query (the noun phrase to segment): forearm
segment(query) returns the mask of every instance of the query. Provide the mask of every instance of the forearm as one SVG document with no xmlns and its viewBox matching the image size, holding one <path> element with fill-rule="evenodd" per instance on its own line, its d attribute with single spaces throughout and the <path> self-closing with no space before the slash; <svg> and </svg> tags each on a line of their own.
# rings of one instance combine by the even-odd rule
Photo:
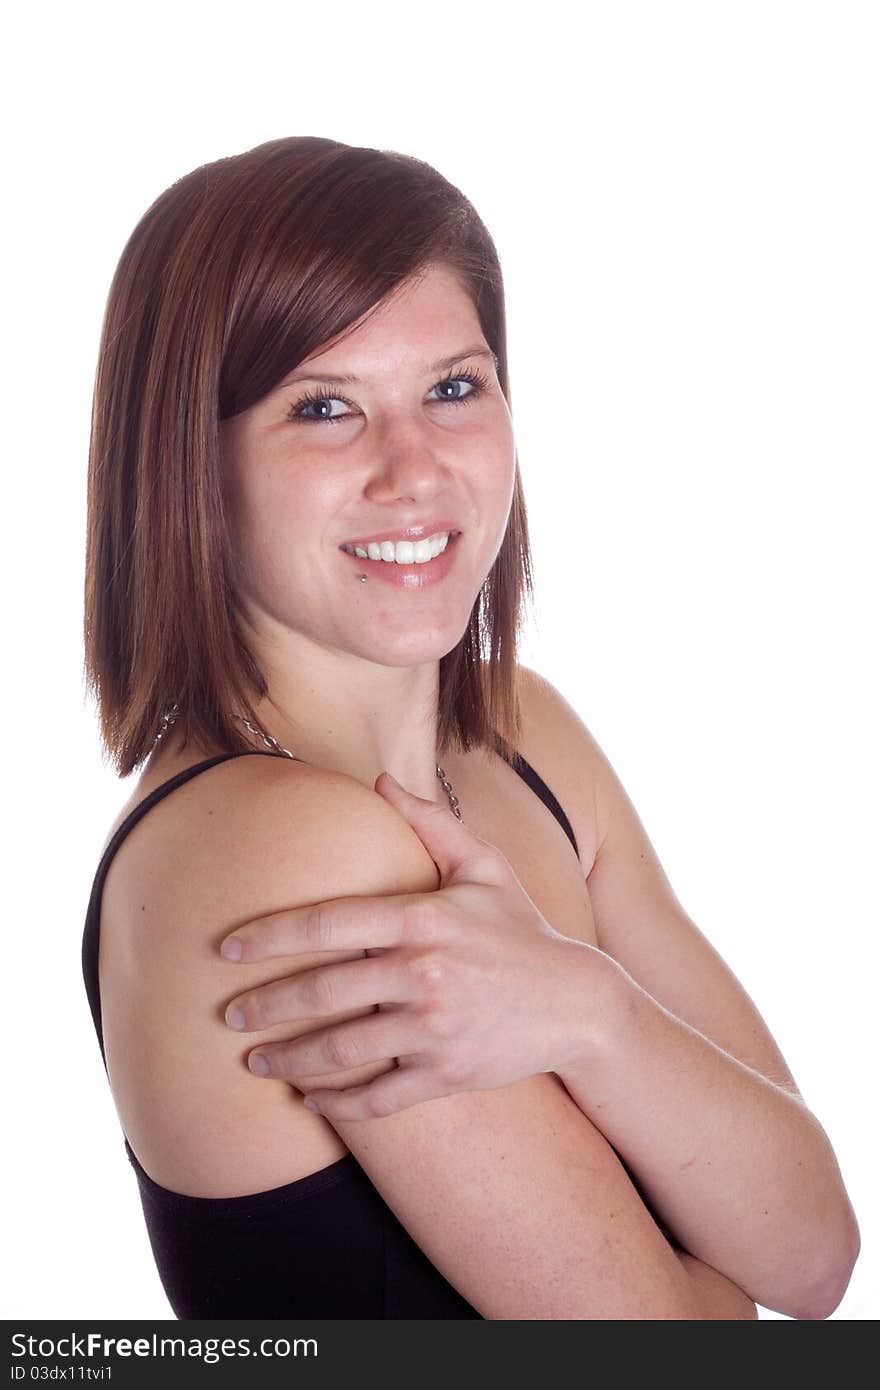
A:
<svg viewBox="0 0 880 1390">
<path fill-rule="evenodd" d="M 743 1064 L 661 1006 L 609 957 L 603 956 L 601 1005 L 585 1023 L 581 1049 L 556 1072 L 575 1102 L 621 1155 L 655 1214 L 689 1253 L 729 1278 L 759 1304 L 794 1317 L 823 1317 L 835 1306 L 834 1290 L 843 1278 L 857 1232 L 835 1158 L 824 1131 L 800 1099 Z M 595 990 L 597 960 L 582 961 Z"/>
</svg>

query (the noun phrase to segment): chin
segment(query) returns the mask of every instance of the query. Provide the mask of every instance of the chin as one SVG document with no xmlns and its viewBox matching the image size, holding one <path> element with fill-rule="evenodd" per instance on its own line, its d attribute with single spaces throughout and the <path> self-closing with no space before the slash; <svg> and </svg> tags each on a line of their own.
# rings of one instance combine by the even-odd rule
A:
<svg viewBox="0 0 880 1390">
<path fill-rule="evenodd" d="M 435 663 L 454 649 L 467 629 L 467 622 L 447 631 L 436 630 L 429 635 L 425 630 L 401 632 L 397 641 L 393 640 L 386 631 L 380 639 L 370 644 L 363 643 L 363 633 L 359 634 L 360 639 L 349 649 L 365 660 L 384 666 L 400 668 Z"/>
</svg>

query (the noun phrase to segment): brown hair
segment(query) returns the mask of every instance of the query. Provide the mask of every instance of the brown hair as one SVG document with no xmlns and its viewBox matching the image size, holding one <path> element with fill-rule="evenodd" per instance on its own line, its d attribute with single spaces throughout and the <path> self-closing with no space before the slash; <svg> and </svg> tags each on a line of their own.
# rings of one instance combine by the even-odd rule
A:
<svg viewBox="0 0 880 1390">
<path fill-rule="evenodd" d="M 218 424 L 261 400 L 288 373 L 429 263 L 444 262 L 456 273 L 474 304 L 486 340 L 497 356 L 500 386 L 510 404 L 502 275 L 494 243 L 470 202 L 431 166 L 410 156 L 313 137 L 277 139 L 193 170 L 161 194 L 138 222 L 122 253 L 107 296 L 94 389 L 88 475 L 84 634 L 86 686 L 97 700 L 103 743 L 119 776 L 126 776 L 149 756 L 165 710 L 180 705 L 176 728 L 204 745 L 236 751 L 254 747 L 234 711 L 256 719 L 250 698 L 268 694 L 266 680 L 238 631 L 232 557 L 223 498 Z M 514 675 L 526 592 L 532 596 L 532 564 L 518 461 L 507 532 L 458 645 L 440 659 L 438 751 L 493 742 L 510 750 L 521 731 Z"/>
</svg>

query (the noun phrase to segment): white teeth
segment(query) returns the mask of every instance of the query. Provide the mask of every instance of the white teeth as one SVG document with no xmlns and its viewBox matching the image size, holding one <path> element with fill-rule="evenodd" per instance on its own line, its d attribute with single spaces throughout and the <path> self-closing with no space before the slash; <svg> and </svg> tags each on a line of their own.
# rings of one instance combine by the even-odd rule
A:
<svg viewBox="0 0 880 1390">
<path fill-rule="evenodd" d="M 432 537 L 423 539 L 417 542 L 407 541 L 393 542 L 389 540 L 378 542 L 370 542 L 366 547 L 349 545 L 344 548 L 360 557 L 401 564 L 426 563 L 441 553 L 447 546 L 450 533 L 440 533 Z"/>
</svg>

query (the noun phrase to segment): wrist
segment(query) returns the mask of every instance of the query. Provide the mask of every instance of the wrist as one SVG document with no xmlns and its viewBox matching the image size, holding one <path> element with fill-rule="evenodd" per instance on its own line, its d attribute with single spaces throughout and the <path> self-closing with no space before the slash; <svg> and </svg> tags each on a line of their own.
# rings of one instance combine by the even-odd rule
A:
<svg viewBox="0 0 880 1390">
<path fill-rule="evenodd" d="M 564 938 L 567 947 L 573 948 L 567 963 L 571 982 L 573 1002 L 564 1038 L 560 1044 L 558 1065 L 554 1069 L 563 1081 L 567 1071 L 593 1068 L 612 1053 L 626 1019 L 636 1005 L 633 994 L 640 993 L 633 980 L 617 962 L 598 947 Z"/>
</svg>

